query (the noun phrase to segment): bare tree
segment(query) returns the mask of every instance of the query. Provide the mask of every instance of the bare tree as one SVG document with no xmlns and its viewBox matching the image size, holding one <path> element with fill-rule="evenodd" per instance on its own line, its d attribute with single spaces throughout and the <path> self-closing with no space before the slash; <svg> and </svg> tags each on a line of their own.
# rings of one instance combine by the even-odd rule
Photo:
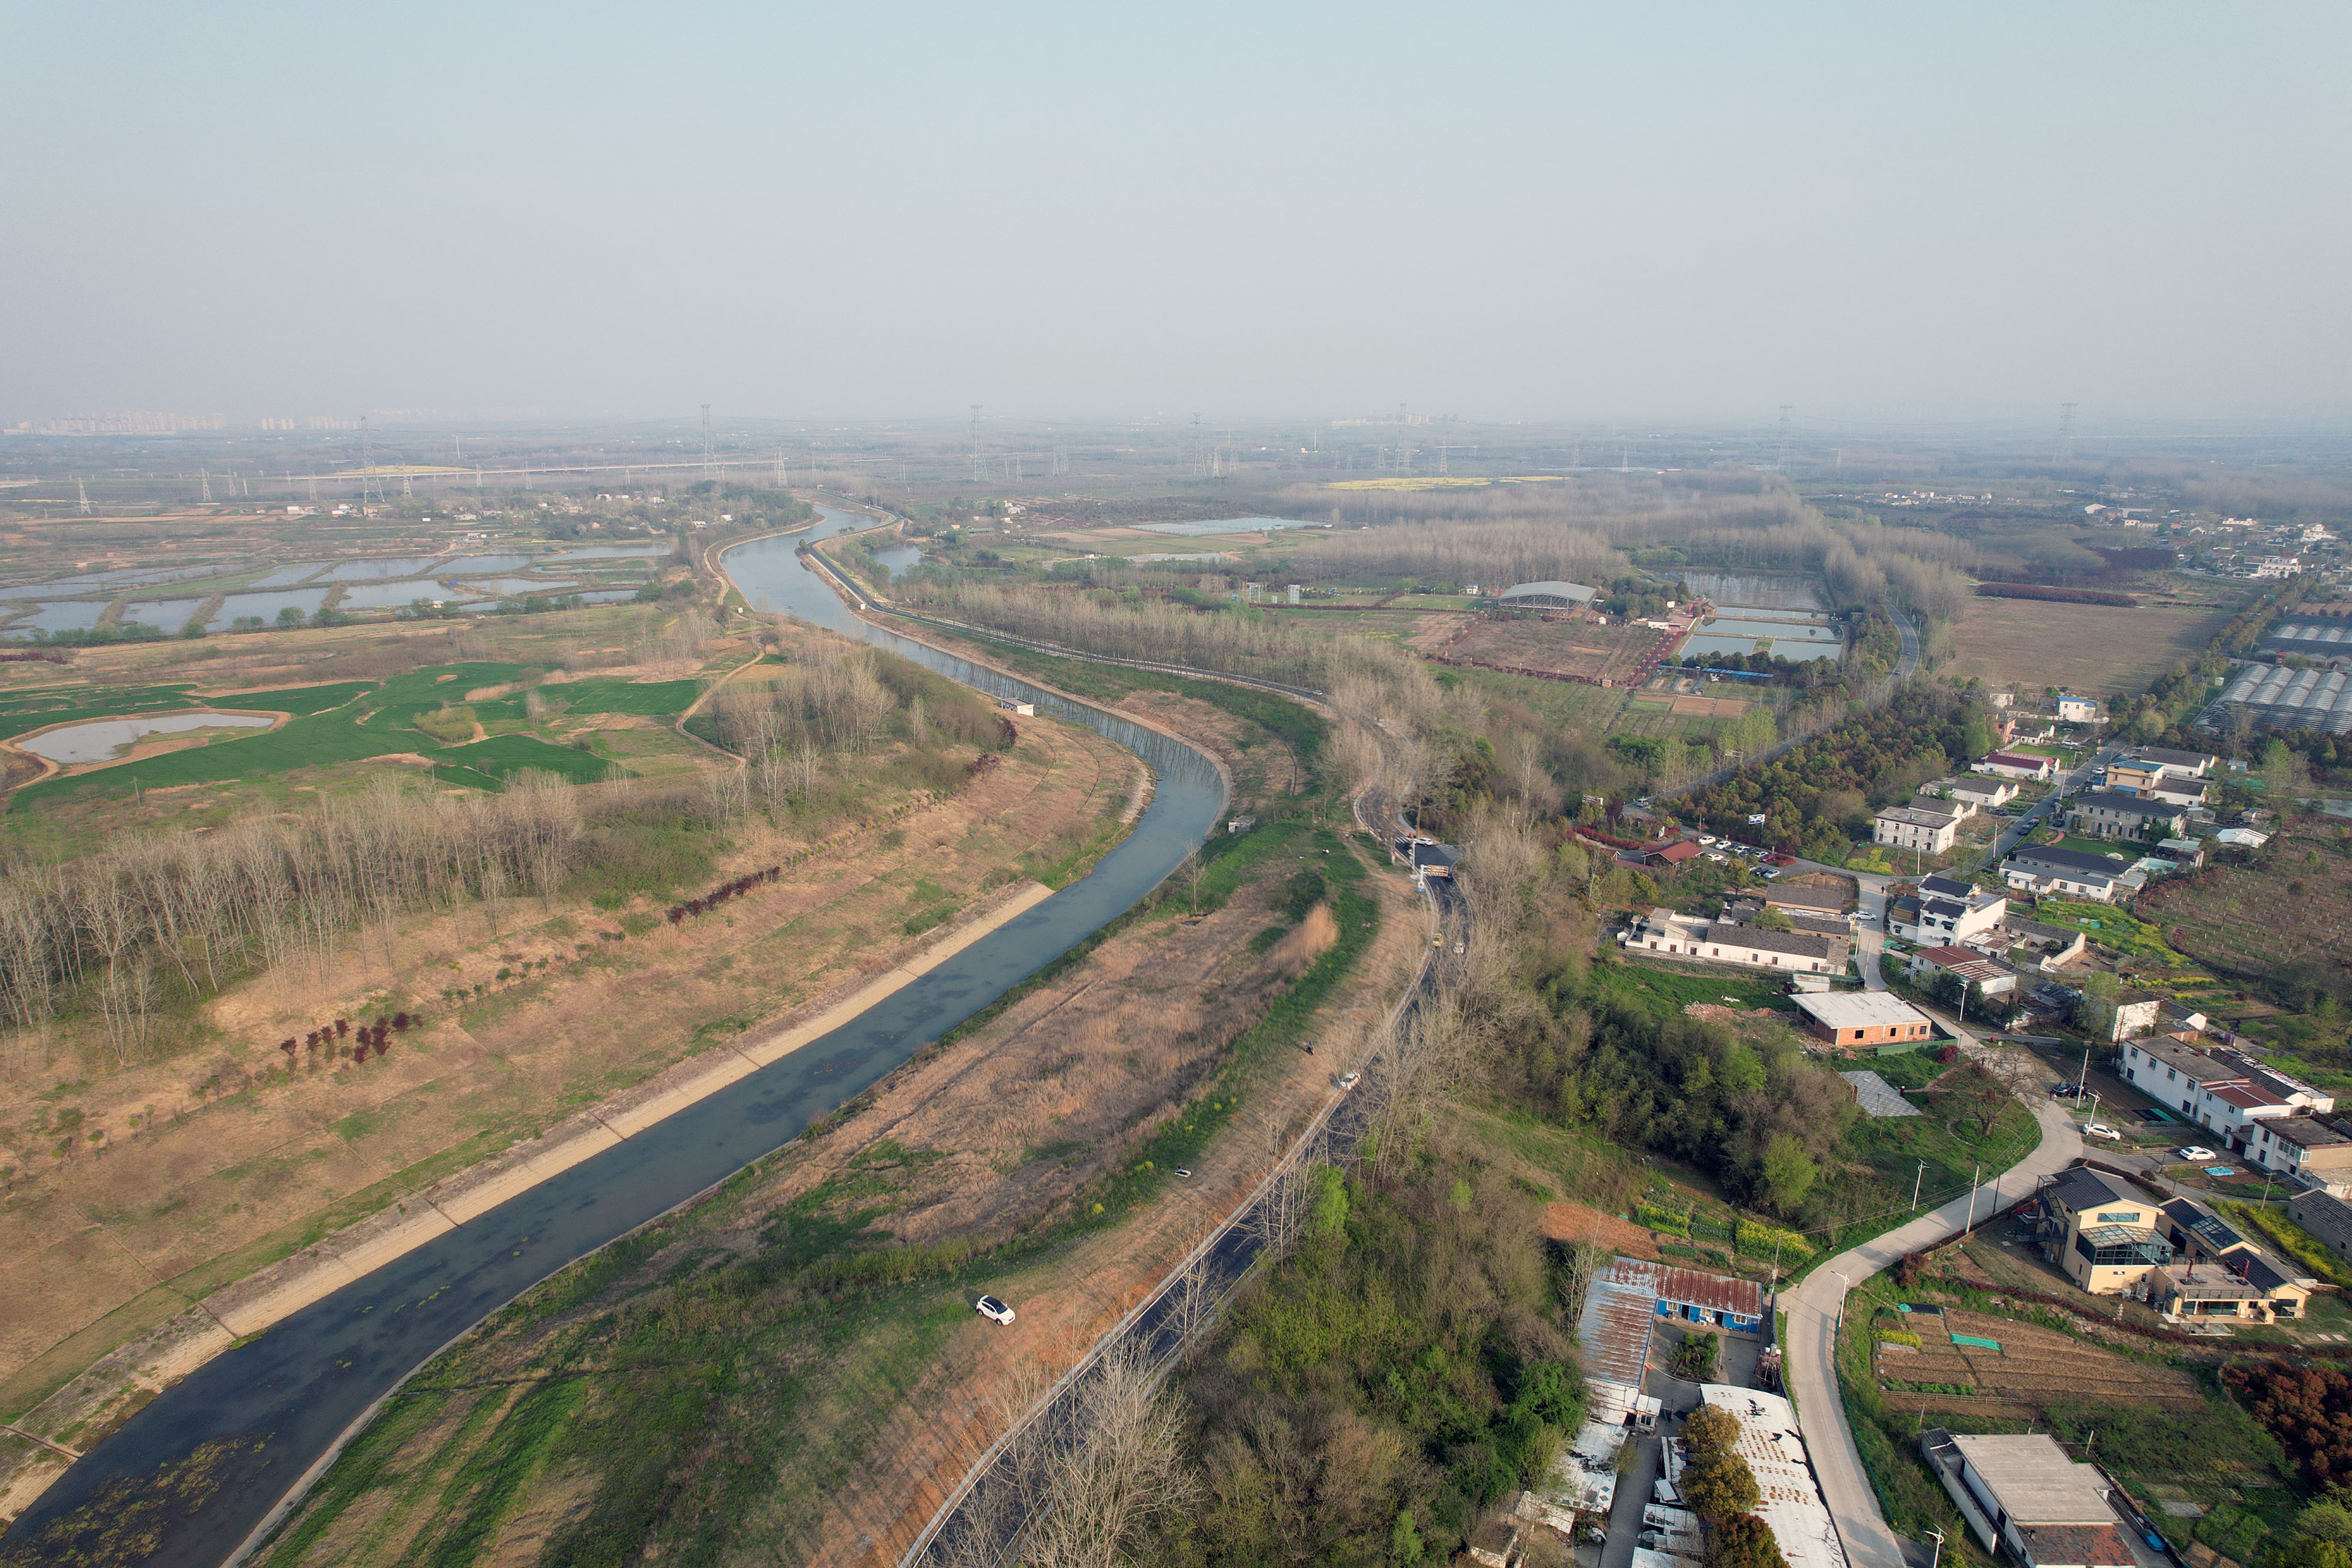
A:
<svg viewBox="0 0 2352 1568">
<path fill-rule="evenodd" d="M 1112 1568 L 1129 1563 L 1147 1524 L 1162 1514 L 1191 1506 L 1201 1495 L 1200 1484 L 1183 1460 L 1181 1419 L 1139 1347 L 1127 1347 L 1105 1356 L 1083 1386 L 1071 1439 L 1048 1460 L 1042 1507 L 1022 1554 L 1031 1568 Z"/>
</svg>

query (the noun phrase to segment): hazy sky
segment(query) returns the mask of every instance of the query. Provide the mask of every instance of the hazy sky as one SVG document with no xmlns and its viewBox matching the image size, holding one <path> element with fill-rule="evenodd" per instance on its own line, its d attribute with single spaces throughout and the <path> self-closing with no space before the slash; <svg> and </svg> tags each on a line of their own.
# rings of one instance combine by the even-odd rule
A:
<svg viewBox="0 0 2352 1568">
<path fill-rule="evenodd" d="M 283 415 L 384 410 L 785 413 L 1076 416 L 1207 411 L 1212 418 L 1412 408 L 1478 418 L 1768 419 L 1790 402 L 1801 421 L 2037 417 L 2076 400 L 2085 423 L 2145 416 L 2337 418 L 2352 412 L 2352 6 L 2278 5 L 1273 6 L 97 5 L 20 1 L 6 7 L 0 220 L 0 420 L 133 409 Z"/>
</svg>

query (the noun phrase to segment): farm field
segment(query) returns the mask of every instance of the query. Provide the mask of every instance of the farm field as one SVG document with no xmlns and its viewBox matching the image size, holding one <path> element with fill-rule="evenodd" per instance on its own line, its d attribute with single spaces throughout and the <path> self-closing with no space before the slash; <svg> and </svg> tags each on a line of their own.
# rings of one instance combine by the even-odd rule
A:
<svg viewBox="0 0 2352 1568">
<path fill-rule="evenodd" d="M 2052 1330 L 2006 1318 L 1948 1308 L 1879 1315 L 1878 1327 L 1894 1326 L 1917 1334 L 1923 1343 L 1916 1348 L 1880 1340 L 1876 1365 L 1888 1409 L 1943 1417 L 1953 1414 L 1978 1418 L 2036 1419 L 2053 1404 L 2075 1402 L 2184 1410 L 2200 1407 L 2204 1397 L 2193 1378 L 2174 1368 L 2150 1365 Z M 1920 1385 L 1939 1385 L 1934 1392 L 1913 1392 Z M 1967 1341 L 1992 1341 L 1995 1348 Z"/>
<path fill-rule="evenodd" d="M 2252 865 L 2211 865 L 2185 876 L 2167 879 L 2144 893 L 2137 907 L 2141 917 L 2160 926 L 2170 945 L 2224 973 L 2251 977 L 2343 981 L 2352 970 L 2352 852 L 2335 825 L 2305 821 L 2288 823 Z"/>
<path fill-rule="evenodd" d="M 1556 622 L 1530 619 L 1468 621 L 1433 645 L 1424 640 L 1423 646 L 1435 658 L 1590 682 L 1609 680 L 1621 686 L 1631 681 L 1645 656 L 1657 648 L 1666 634 L 1651 628 L 1616 622 L 1602 627 L 1580 617 Z"/>
<path fill-rule="evenodd" d="M 1950 671 L 1959 678 L 1979 677 L 1991 687 L 2037 692 L 2050 685 L 2098 695 L 2141 691 L 2174 664 L 2202 648 L 2228 618 L 2227 610 L 2146 604 L 2131 608 L 1969 597 L 1952 632 L 1957 651 Z"/>
</svg>

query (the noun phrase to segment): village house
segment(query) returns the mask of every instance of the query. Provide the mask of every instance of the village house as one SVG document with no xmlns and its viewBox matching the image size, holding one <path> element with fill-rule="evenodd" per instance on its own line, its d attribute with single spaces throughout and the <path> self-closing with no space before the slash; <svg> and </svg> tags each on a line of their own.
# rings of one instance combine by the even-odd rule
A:
<svg viewBox="0 0 2352 1568">
<path fill-rule="evenodd" d="M 2049 1435 L 1955 1435 L 1941 1427 L 1925 1430 L 1919 1437 L 1922 1454 L 1985 1551 L 1998 1555 L 2003 1551 L 2027 1568 L 2136 1568 L 2138 1560 L 2121 1531 L 2119 1514 L 2108 1500 L 2105 1476 L 2095 1464 L 2074 1461 Z"/>
<path fill-rule="evenodd" d="M 1911 806 L 1901 806 L 1880 810 L 1874 819 L 1874 843 L 1930 854 L 1941 854 L 1951 847 L 1956 839 L 1959 818 L 1948 812 Z"/>
<path fill-rule="evenodd" d="M 2040 967 L 2046 971 L 2060 968 L 2087 950 L 2087 934 L 2075 928 L 2042 924 L 2012 913 L 2004 916 L 1994 936 L 2011 947 L 2013 962 L 2018 961 L 2017 949 L 2028 949 L 2038 957 Z"/>
<path fill-rule="evenodd" d="M 2347 1204 L 2342 1196 L 2315 1188 L 2297 1195 L 2288 1202 L 2288 1213 L 2303 1228 L 2340 1257 L 2352 1260 L 2352 1204 Z"/>
<path fill-rule="evenodd" d="M 2015 993 L 2018 972 L 2009 964 L 1963 946 L 1948 946 L 1917 949 L 1909 956 L 1908 969 L 1914 982 L 1921 982 L 1936 973 L 1950 973 L 1979 988 L 1988 998 Z"/>
<path fill-rule="evenodd" d="M 2300 1318 L 2316 1281 L 2299 1266 L 2274 1257 L 2200 1203 L 2179 1197 L 2160 1207 L 2177 1261 L 2151 1272 L 2145 1282 L 2144 1299 L 2167 1315 L 2178 1318 L 2231 1317 L 2265 1322 Z"/>
<path fill-rule="evenodd" d="M 2123 859 L 2046 846 L 2019 845 L 2000 866 L 2000 874 L 2011 890 L 2102 903 L 2113 903 L 2119 890 L 2127 890 L 2146 881 L 2129 882 L 2126 877 L 2136 876 Z"/>
<path fill-rule="evenodd" d="M 2061 1173 L 2037 1194 L 2042 1212 L 2039 1233 L 2045 1256 L 2084 1290 L 2093 1294 L 2121 1295 L 2141 1282 L 2149 1271 L 2171 1262 L 2171 1249 L 2158 1205 L 2116 1177 L 2084 1166 Z"/>
<path fill-rule="evenodd" d="M 1781 910 L 1792 916 L 1803 913 L 1845 920 L 1846 894 L 1840 888 L 1782 882 L 1774 883 L 1762 891 L 1766 906 Z"/>
<path fill-rule="evenodd" d="M 2104 787 L 2109 790 L 2185 807 L 2202 804 L 2208 788 L 2200 777 L 2185 772 L 2176 772 L 2170 764 L 2135 756 L 2117 759 L 2106 766 Z"/>
<path fill-rule="evenodd" d="M 2184 810 L 2168 802 L 2110 791 L 2094 791 L 2076 796 L 2067 816 L 2073 831 L 2105 839 L 2145 839 L 2151 824 L 2161 827 L 2164 836 L 2179 836 L 2185 823 Z"/>
<path fill-rule="evenodd" d="M 1965 778 L 1948 778 L 1922 784 L 1916 792 L 1922 797 L 1948 799 L 1964 803 L 1973 811 L 1993 810 L 2015 799 L 2021 791 L 2021 787 L 2015 779 L 1990 776 L 1972 776 Z"/>
<path fill-rule="evenodd" d="M 1805 1019 L 1805 1031 L 1833 1047 L 1849 1050 L 1920 1041 L 1933 1037 L 1933 1020 L 1889 993 L 1864 991 L 1800 995 L 1791 998 Z"/>
<path fill-rule="evenodd" d="M 1621 946 L 1668 957 L 1729 964 L 1748 967 L 1805 974 L 1843 974 L 1847 967 L 1847 943 L 1844 937 L 1769 930 L 1758 925 L 1713 921 L 1659 907 L 1617 936 Z"/>
<path fill-rule="evenodd" d="M 2282 1074 L 2233 1050 L 2200 1047 L 2193 1034 L 2176 1032 L 2125 1045 L 2121 1076 L 2143 1094 L 2211 1132 L 2231 1153 L 2268 1170 L 2301 1173 L 2306 1166 L 2290 1138 L 2307 1137 L 2315 1146 L 2341 1145 L 2345 1161 L 2352 1163 L 2352 1141 L 2319 1124 L 2319 1130 L 2265 1138 L 2262 1134 L 2285 1125 L 2289 1119 L 2333 1111 L 2334 1097 L 2306 1083 Z M 2333 1166 L 2339 1156 L 2328 1155 L 2319 1164 Z"/>
<path fill-rule="evenodd" d="M 2244 1154 L 2249 1163 L 2266 1170 L 2302 1178 L 2315 1188 L 2340 1197 L 2352 1197 L 2352 1139 L 2332 1122 L 2316 1115 L 2294 1114 L 2263 1121 Z"/>
<path fill-rule="evenodd" d="M 1982 760 L 1972 765 L 1972 771 L 1991 776 L 2045 783 L 2056 775 L 2057 764 L 2054 758 L 2032 753 L 1994 750 Z"/>
<path fill-rule="evenodd" d="M 1929 876 L 1920 883 L 1916 894 L 1894 901 L 1888 906 L 1887 925 L 1890 935 L 1913 943 L 1959 945 L 1988 936 L 2001 924 L 2011 904 L 2005 894 L 1978 890 L 1967 882 L 1953 877 Z"/>
<path fill-rule="evenodd" d="M 2202 779 L 2208 778 L 2218 764 L 2218 758 L 2210 754 L 2163 747 L 2143 747 L 2136 749 L 2134 755 L 2141 760 L 2161 765 L 2179 778 Z"/>
<path fill-rule="evenodd" d="M 2094 699 L 2062 694 L 2056 700 L 2056 710 L 2059 720 L 2063 723 L 2092 724 L 2098 722 L 2098 703 Z"/>
</svg>

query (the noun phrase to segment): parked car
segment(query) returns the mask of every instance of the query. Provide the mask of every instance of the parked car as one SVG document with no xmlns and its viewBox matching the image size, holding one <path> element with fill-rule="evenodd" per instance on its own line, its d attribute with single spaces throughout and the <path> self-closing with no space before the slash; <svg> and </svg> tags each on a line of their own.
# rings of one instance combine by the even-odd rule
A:
<svg viewBox="0 0 2352 1568">
<path fill-rule="evenodd" d="M 1360 1081 L 1360 1073 L 1352 1070 L 1338 1079 L 1338 1086 L 1341 1092 L 1351 1091 Z"/>
<path fill-rule="evenodd" d="M 2049 1092 L 2053 1096 L 2068 1097 L 2075 1096 L 2084 1092 L 2081 1084 L 2073 1082 L 2065 1082 L 2053 1085 Z"/>
<path fill-rule="evenodd" d="M 975 1302 L 975 1309 L 979 1313 L 1002 1325 L 1011 1325 L 1015 1320 L 1015 1310 L 992 1296 L 983 1295 Z"/>
<path fill-rule="evenodd" d="M 2092 1123 L 2084 1129 L 2085 1136 L 2110 1141 L 2121 1141 L 2122 1134 L 2117 1130 L 2103 1124 Z"/>
<path fill-rule="evenodd" d="M 2200 1145 L 2180 1146 L 2176 1152 L 2180 1159 L 2192 1163 L 2213 1161 L 2219 1157 L 2211 1149 Z"/>
</svg>

